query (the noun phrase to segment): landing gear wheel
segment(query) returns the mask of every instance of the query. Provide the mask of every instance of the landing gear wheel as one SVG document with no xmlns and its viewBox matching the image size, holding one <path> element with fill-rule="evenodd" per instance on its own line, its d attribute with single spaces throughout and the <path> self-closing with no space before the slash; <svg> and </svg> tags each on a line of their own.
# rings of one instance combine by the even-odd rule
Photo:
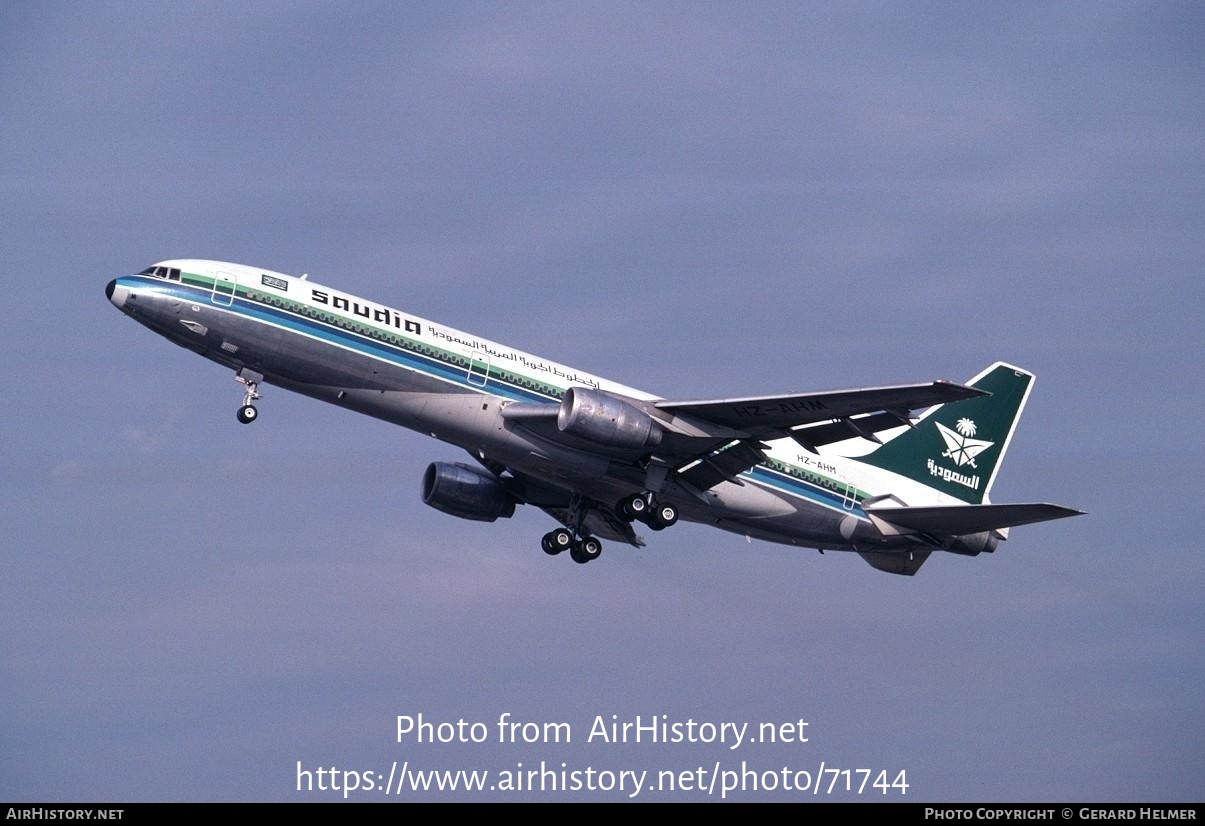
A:
<svg viewBox="0 0 1205 826">
<path fill-rule="evenodd" d="M 629 522 L 639 520 L 643 521 L 648 512 L 648 503 L 643 494 L 634 494 L 620 500 L 617 507 L 618 516 Z"/>
<path fill-rule="evenodd" d="M 546 553 L 554 556 L 574 546 L 573 537 L 571 533 L 565 528 L 559 528 L 551 531 L 543 536 L 541 542 L 541 546 Z"/>
<path fill-rule="evenodd" d="M 261 397 L 258 391 L 259 384 L 263 379 L 262 375 L 243 367 L 235 376 L 236 381 L 244 385 L 245 391 L 242 401 L 242 405 L 238 411 L 237 418 L 242 424 L 248 424 L 258 419 L 258 410 L 252 403 Z"/>
<path fill-rule="evenodd" d="M 601 542 L 596 538 L 588 535 L 572 545 L 571 558 L 576 562 L 580 564 L 584 564 L 598 558 L 601 554 L 602 548 Z"/>
<path fill-rule="evenodd" d="M 651 528 L 655 530 L 662 530 L 675 524 L 678 520 L 678 512 L 675 506 L 668 504 L 659 504 L 651 511 L 648 519 L 648 523 Z"/>
</svg>

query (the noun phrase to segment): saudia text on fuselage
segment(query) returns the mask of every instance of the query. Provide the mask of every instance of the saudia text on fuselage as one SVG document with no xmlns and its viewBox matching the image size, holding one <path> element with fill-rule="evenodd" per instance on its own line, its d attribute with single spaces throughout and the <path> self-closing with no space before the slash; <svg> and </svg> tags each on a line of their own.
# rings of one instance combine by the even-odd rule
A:
<svg viewBox="0 0 1205 826">
<path fill-rule="evenodd" d="M 409 333 L 421 336 L 421 325 L 417 322 L 403 317 L 395 310 L 311 287 L 311 298 L 315 303 L 353 314 L 376 323 L 391 326 Z"/>
<path fill-rule="evenodd" d="M 932 459 L 927 459 L 927 467 L 931 475 L 942 478 L 945 481 L 959 484 L 978 491 L 980 479 L 979 475 L 970 476 L 960 474 L 948 468 L 936 464 Z"/>
<path fill-rule="evenodd" d="M 314 303 L 345 312 L 416 335 L 423 335 L 421 323 L 401 316 L 396 310 L 339 294 L 326 290 L 311 288 L 311 297 Z M 488 353 L 493 356 L 518 361 L 531 370 L 554 374 L 572 383 L 598 388 L 600 384 L 596 378 L 573 371 L 566 371 L 552 364 L 512 351 L 498 349 L 476 339 L 466 339 L 428 323 L 429 333 L 436 338 Z"/>
</svg>

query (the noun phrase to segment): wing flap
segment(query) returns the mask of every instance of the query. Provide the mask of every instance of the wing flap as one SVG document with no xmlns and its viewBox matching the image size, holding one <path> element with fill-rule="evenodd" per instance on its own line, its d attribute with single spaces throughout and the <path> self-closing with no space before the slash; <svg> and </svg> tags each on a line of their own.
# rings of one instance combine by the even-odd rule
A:
<svg viewBox="0 0 1205 826">
<path fill-rule="evenodd" d="M 695 460 L 678 471 L 677 476 L 699 490 L 707 490 L 723 481 L 728 481 L 738 485 L 744 485 L 738 478 L 739 474 L 762 462 L 765 456 L 760 443 L 745 441 L 733 441 Z"/>
<path fill-rule="evenodd" d="M 915 424 L 907 416 L 895 411 L 883 411 L 877 413 L 804 426 L 791 430 L 789 435 L 798 443 L 811 451 L 817 447 L 857 437 L 867 438 L 877 442 L 877 433 L 902 426 Z"/>
</svg>

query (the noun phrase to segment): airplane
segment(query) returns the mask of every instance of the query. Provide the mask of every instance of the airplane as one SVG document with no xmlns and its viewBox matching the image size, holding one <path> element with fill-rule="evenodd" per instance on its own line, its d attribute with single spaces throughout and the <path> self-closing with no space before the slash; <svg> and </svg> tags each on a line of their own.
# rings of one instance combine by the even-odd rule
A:
<svg viewBox="0 0 1205 826">
<path fill-rule="evenodd" d="M 476 462 L 432 462 L 422 476 L 422 502 L 452 516 L 484 522 L 510 517 L 519 503 L 539 507 L 560 524 L 542 536 L 542 550 L 586 564 L 600 556 L 604 538 L 641 548 L 636 522 L 658 532 L 684 518 L 756 539 L 816 549 L 854 551 L 878 571 L 913 576 L 935 550 L 971 556 L 994 551 L 1011 527 L 1077 515 L 1082 512 L 1050 503 L 992 504 L 988 496 L 1034 382 L 1033 373 L 1000 361 L 963 384 L 942 380 L 919 384 L 753 397 L 669 400 L 299 277 L 230 262 L 178 258 L 109 281 L 105 296 L 123 313 L 173 342 L 233 371 L 245 390 L 236 418 L 245 425 L 257 421 L 261 386 L 267 383 L 418 431 L 467 450 Z M 846 442 L 864 446 L 858 455 L 835 455 L 831 446 Z"/>
</svg>

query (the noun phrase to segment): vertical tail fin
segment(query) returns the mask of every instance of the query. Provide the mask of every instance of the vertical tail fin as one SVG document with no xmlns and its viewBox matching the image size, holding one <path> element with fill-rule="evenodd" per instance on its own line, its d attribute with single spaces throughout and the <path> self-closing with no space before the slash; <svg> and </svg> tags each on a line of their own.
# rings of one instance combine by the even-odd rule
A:
<svg viewBox="0 0 1205 826">
<path fill-rule="evenodd" d="M 991 396 L 983 396 L 937 406 L 927 411 L 913 427 L 858 460 L 915 480 L 966 502 L 976 504 L 985 502 L 1033 384 L 1034 374 L 1002 362 L 997 362 L 969 381 L 968 385 L 990 392 Z"/>
</svg>

